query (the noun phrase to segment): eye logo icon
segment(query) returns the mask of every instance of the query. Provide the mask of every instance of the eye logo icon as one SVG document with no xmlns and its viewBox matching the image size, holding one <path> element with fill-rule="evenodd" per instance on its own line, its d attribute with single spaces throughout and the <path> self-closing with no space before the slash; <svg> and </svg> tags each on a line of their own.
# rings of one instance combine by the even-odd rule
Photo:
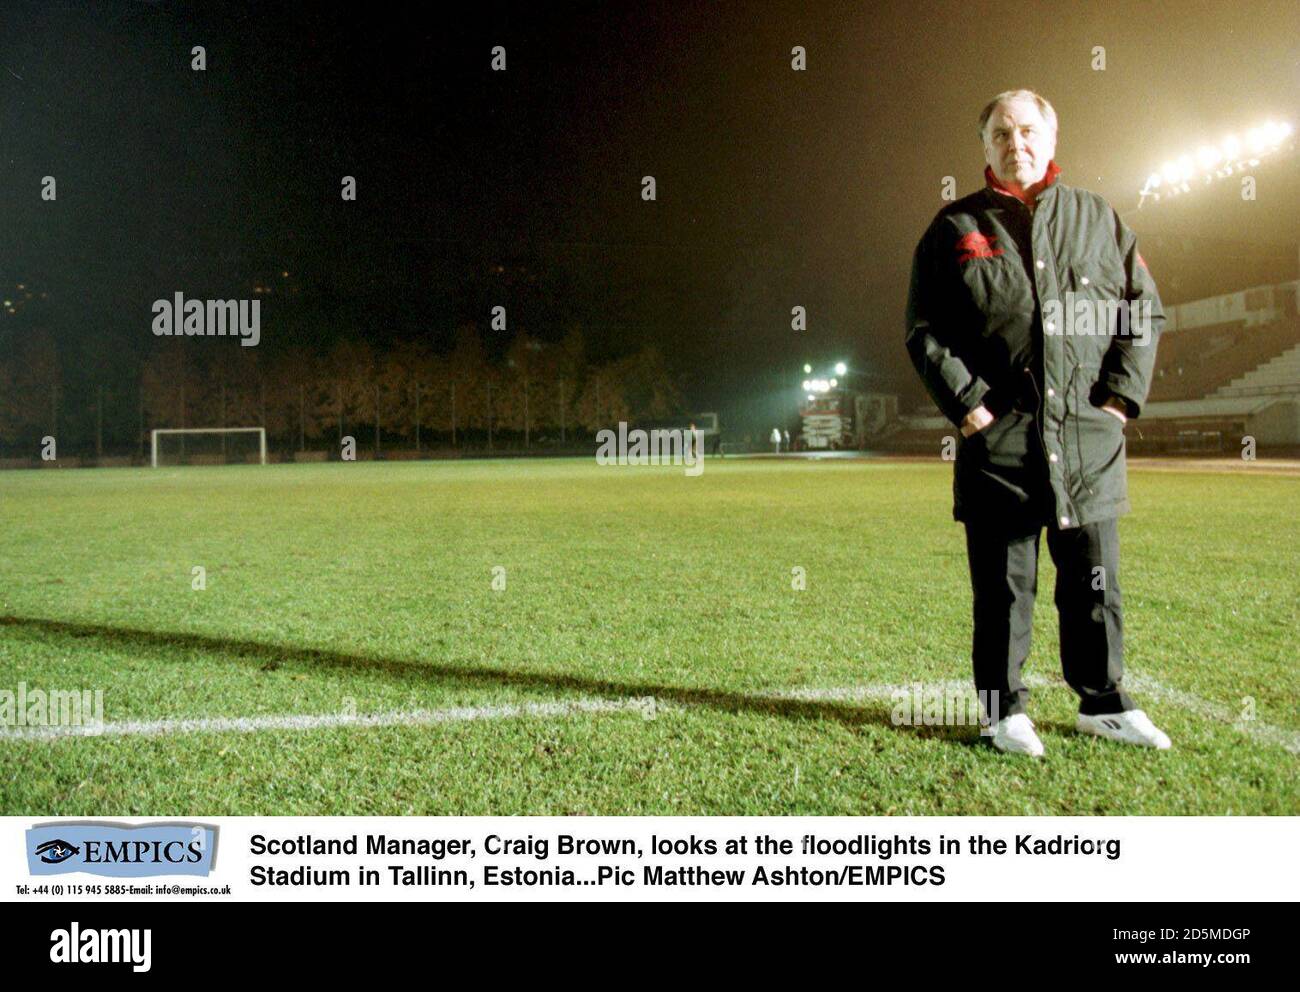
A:
<svg viewBox="0 0 1300 992">
<path fill-rule="evenodd" d="M 143 878 L 164 875 L 210 876 L 214 866 L 218 827 L 201 823 L 173 822 L 126 824 L 103 821 L 61 822 L 34 825 L 27 830 L 24 845 L 29 875 L 44 876 L 79 873 L 118 878 Z"/>
<path fill-rule="evenodd" d="M 79 848 L 61 839 L 55 839 L 42 843 L 36 847 L 34 852 L 45 864 L 59 864 L 81 853 Z"/>
</svg>

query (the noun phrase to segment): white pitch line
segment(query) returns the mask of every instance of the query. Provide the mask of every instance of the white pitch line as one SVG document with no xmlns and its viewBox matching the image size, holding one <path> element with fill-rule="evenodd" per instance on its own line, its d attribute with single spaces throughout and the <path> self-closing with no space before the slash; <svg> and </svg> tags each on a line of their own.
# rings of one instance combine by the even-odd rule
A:
<svg viewBox="0 0 1300 992">
<path fill-rule="evenodd" d="M 895 684 L 879 683 L 852 686 L 821 688 L 800 688 L 766 691 L 753 694 L 758 699 L 812 702 L 849 702 L 865 700 L 889 700 L 898 692 L 912 693 L 918 685 L 925 691 L 954 692 L 968 689 L 974 696 L 974 689 L 970 681 L 952 681 L 941 682 Z"/>
<path fill-rule="evenodd" d="M 1189 711 L 1204 718 L 1228 725 L 1264 743 L 1281 747 L 1294 754 L 1300 754 L 1300 732 L 1278 727 L 1259 720 L 1240 720 L 1229 707 L 1211 702 L 1193 694 L 1172 688 L 1148 676 L 1127 676 L 1125 687 Z M 935 683 L 878 684 L 824 688 L 777 690 L 758 694 L 759 698 L 811 702 L 832 701 L 891 700 L 896 692 L 913 693 L 918 684 L 923 691 L 946 693 L 968 691 L 974 697 L 974 689 L 970 681 L 952 681 Z M 1029 674 L 1024 680 L 1030 688 L 1069 688 L 1062 679 Z"/>
<path fill-rule="evenodd" d="M 1191 693 L 1168 686 L 1152 677 L 1143 675 L 1126 675 L 1125 688 L 1188 711 L 1203 718 L 1227 725 L 1263 743 L 1278 746 L 1294 754 L 1300 754 L 1300 732 L 1280 727 L 1259 720 L 1243 720 L 1227 705 L 1215 703 Z M 1061 678 L 1051 679 L 1041 676 L 1029 676 L 1025 681 L 1032 687 L 1050 687 L 1069 688 Z"/>
<path fill-rule="evenodd" d="M 281 714 L 251 717 L 229 717 L 113 722 L 94 727 L 0 727 L 0 740 L 46 740 L 93 736 L 161 736 L 185 733 L 248 733 L 279 730 L 302 731 L 343 727 L 371 728 L 395 726 L 418 726 L 524 717 L 552 717 L 578 714 L 635 711 L 648 718 L 665 709 L 703 705 L 663 701 L 650 696 L 621 699 L 597 699 L 475 707 L 386 711 L 363 714 Z M 1127 683 L 1134 691 L 1144 693 L 1211 720 L 1228 725 L 1264 743 L 1277 746 L 1300 755 L 1300 733 L 1256 720 L 1239 721 L 1228 707 L 1208 701 L 1198 696 L 1172 688 L 1146 676 L 1128 676 Z M 831 701 L 891 700 L 898 692 L 913 693 L 918 684 L 925 691 L 948 693 L 974 690 L 968 681 L 951 680 L 942 682 L 893 684 L 877 683 L 838 687 L 773 690 L 749 694 L 754 700 L 818 702 Z M 1029 674 L 1024 681 L 1032 688 L 1067 688 L 1061 679 Z"/>
<path fill-rule="evenodd" d="M 1262 742 L 1279 746 L 1294 754 L 1300 754 L 1300 732 L 1282 728 L 1259 720 L 1243 720 L 1228 706 L 1211 702 L 1193 694 L 1169 687 L 1154 679 L 1144 676 L 1135 676 L 1128 680 L 1135 691 L 1146 693 L 1203 717 L 1230 725 Z"/>
<path fill-rule="evenodd" d="M 422 709 L 356 714 L 285 714 L 250 717 L 229 717 L 142 721 L 108 722 L 95 727 L 0 727 L 0 740 L 47 740 L 69 737 L 105 736 L 159 736 L 184 733 L 248 733 L 272 730 L 308 730 L 342 727 L 369 728 L 395 726 L 417 726 L 532 716 L 564 716 L 576 713 L 598 713 L 634 710 L 646 712 L 647 702 L 643 697 L 623 700 L 598 699 L 479 707 L 462 707 L 437 710 Z"/>
</svg>

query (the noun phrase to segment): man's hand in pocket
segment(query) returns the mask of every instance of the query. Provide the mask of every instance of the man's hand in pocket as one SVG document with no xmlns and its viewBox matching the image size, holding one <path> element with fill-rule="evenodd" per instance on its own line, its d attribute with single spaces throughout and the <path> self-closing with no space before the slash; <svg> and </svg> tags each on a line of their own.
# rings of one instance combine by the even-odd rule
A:
<svg viewBox="0 0 1300 992">
<path fill-rule="evenodd" d="M 993 423 L 996 418 L 981 404 L 967 414 L 961 425 L 961 433 L 963 437 L 969 437 Z"/>
<path fill-rule="evenodd" d="M 1113 396 L 1102 405 L 1101 409 L 1105 410 L 1118 418 L 1122 424 L 1127 422 L 1127 414 L 1124 402 L 1116 397 Z"/>
</svg>

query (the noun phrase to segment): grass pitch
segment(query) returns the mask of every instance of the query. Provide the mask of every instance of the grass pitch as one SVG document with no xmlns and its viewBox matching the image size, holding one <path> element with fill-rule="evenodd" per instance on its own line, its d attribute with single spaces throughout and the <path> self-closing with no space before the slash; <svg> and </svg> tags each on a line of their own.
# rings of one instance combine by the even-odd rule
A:
<svg viewBox="0 0 1300 992">
<path fill-rule="evenodd" d="M 0 473 L 0 688 L 102 689 L 106 722 L 144 724 L 149 733 L 41 740 L 0 738 L 0 813 L 34 815 L 427 814 L 1300 814 L 1297 636 L 1300 479 L 1229 473 L 1129 471 L 1135 512 L 1121 521 L 1128 668 L 1139 702 L 1173 738 L 1174 750 L 1157 754 L 1073 734 L 1074 695 L 1060 682 L 1050 558 L 1042 546 L 1037 625 L 1028 671 L 1051 680 L 1034 691 L 1030 707 L 1048 752 L 1041 763 L 999 755 L 980 742 L 974 727 L 895 727 L 886 685 L 969 679 L 969 590 L 961 528 L 950 519 L 951 465 L 896 461 L 725 460 L 688 479 L 681 468 L 599 467 L 587 460 L 305 465 Z M 265 729 L 185 731 L 162 720 L 263 717 Z M 546 704 L 648 698 L 656 704 L 570 709 Z M 194 566 L 206 569 L 206 590 L 192 589 Z M 805 570 L 806 590 L 792 589 L 792 569 Z M 443 714 L 412 725 L 400 714 Z"/>
</svg>

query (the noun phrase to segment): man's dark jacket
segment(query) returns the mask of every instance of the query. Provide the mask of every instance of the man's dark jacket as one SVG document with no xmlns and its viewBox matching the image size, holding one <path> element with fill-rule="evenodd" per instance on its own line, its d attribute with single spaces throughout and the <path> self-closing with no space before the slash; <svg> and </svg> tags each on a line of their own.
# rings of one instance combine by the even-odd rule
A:
<svg viewBox="0 0 1300 992">
<path fill-rule="evenodd" d="M 911 359 L 943 414 L 956 426 L 981 403 L 997 417 L 994 423 L 959 443 L 954 474 L 954 518 L 963 521 L 1001 520 L 1009 523 L 1033 513 L 1062 528 L 1077 527 L 1128 512 L 1124 428 L 1119 419 L 1099 407 L 1111 397 L 1121 398 L 1130 419 L 1138 417 L 1146 400 L 1164 316 L 1155 284 L 1137 250 L 1136 237 L 1101 196 L 1054 181 L 1059 170 L 1053 162 L 1033 212 L 1023 200 L 998 188 L 990 170 L 987 187 L 940 210 L 915 251 L 908 304 L 906 343 Z M 1126 325 L 1120 322 L 1118 301 L 1129 301 Z"/>
</svg>

